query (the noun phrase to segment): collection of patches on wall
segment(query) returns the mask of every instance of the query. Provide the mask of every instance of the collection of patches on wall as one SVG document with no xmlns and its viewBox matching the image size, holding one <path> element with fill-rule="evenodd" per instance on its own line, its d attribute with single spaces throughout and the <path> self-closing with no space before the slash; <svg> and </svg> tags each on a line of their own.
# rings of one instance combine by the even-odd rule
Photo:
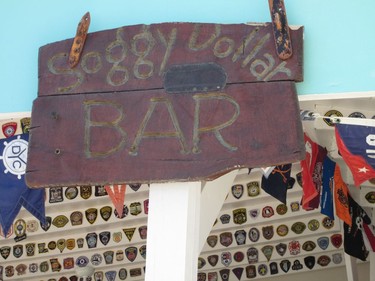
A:
<svg viewBox="0 0 375 281">
<path fill-rule="evenodd" d="M 241 170 L 235 180 L 198 260 L 198 280 L 242 280 L 275 276 L 344 265 L 343 246 L 343 235 L 339 220 L 332 220 L 332 204 L 321 208 L 319 200 L 321 193 L 316 193 L 311 201 L 301 200 L 303 196 L 301 166 L 303 162 L 273 167 L 267 169 Z M 45 196 L 46 222 L 40 223 L 27 210 L 36 211 L 29 204 L 24 204 L 25 209 L 20 210 L 6 235 L 1 231 L 0 247 L 1 261 L 0 266 L 1 280 L 86 280 L 78 276 L 76 269 L 91 266 L 96 270 L 90 280 L 143 280 L 145 272 L 148 202 L 148 185 L 127 185 L 125 199 L 121 217 L 112 203 L 104 186 L 80 186 L 43 189 L 42 197 Z M 23 123 L 28 119 L 4 121 L 8 132 L 15 135 L 2 140 L 3 156 L 11 146 L 13 152 L 21 152 L 12 142 L 22 139 L 27 134 Z M 33 203 L 33 196 L 23 193 L 19 202 Z M 314 176 L 322 184 L 326 180 L 319 171 Z M 281 192 L 275 193 L 267 187 L 278 185 Z M 374 201 L 374 192 L 370 192 L 367 199 L 370 203 Z M 1 210 L 3 219 L 5 210 Z M 171 251 L 166 244 L 166 251 Z M 322 194 L 328 191 L 323 189 Z"/>
</svg>

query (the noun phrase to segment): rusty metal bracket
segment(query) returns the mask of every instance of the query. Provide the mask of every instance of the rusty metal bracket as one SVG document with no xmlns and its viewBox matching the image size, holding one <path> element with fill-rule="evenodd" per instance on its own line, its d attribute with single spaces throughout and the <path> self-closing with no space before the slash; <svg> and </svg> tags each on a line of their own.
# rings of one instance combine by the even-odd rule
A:
<svg viewBox="0 0 375 281">
<path fill-rule="evenodd" d="M 82 18 L 79 23 L 77 28 L 76 35 L 73 41 L 69 56 L 69 65 L 72 69 L 73 68 L 77 65 L 80 59 L 86 39 L 90 23 L 90 14 L 88 11 Z"/>
<path fill-rule="evenodd" d="M 270 12 L 272 20 L 274 33 L 274 37 L 276 48 L 277 53 L 280 59 L 285 60 L 291 57 L 293 52 L 292 51 L 292 44 L 290 35 L 289 30 L 284 2 L 284 0 L 268 0 Z"/>
</svg>

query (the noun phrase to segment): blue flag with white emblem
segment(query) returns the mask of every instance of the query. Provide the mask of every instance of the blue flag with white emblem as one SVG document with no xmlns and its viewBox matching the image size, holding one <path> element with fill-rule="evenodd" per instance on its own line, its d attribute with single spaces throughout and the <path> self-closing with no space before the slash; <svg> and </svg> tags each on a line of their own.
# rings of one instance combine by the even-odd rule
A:
<svg viewBox="0 0 375 281">
<path fill-rule="evenodd" d="M 27 160 L 28 142 L 28 134 L 22 134 L 0 140 L 0 223 L 5 234 L 9 231 L 22 206 L 38 219 L 44 224 L 46 223 L 45 216 L 44 189 L 32 189 L 28 188 L 25 182 L 25 176 Z"/>
</svg>

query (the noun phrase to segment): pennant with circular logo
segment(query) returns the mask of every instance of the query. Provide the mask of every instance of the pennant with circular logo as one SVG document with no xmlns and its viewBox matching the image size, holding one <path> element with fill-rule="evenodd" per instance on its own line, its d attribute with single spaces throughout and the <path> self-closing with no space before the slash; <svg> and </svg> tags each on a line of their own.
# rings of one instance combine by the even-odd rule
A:
<svg viewBox="0 0 375 281">
<path fill-rule="evenodd" d="M 294 233 L 298 234 L 302 234 L 306 228 L 306 227 L 305 223 L 301 222 L 296 222 L 292 225 L 291 229 Z"/>
<path fill-rule="evenodd" d="M 74 258 L 70 257 L 63 259 L 63 268 L 67 270 L 74 268 Z"/>
<path fill-rule="evenodd" d="M 300 252 L 300 245 L 299 241 L 294 240 L 290 242 L 289 241 L 289 246 L 288 246 L 290 254 L 293 255 L 298 255 Z"/>
<path fill-rule="evenodd" d="M 237 245 L 244 245 L 246 242 L 246 234 L 245 230 L 237 230 L 235 233 L 235 238 Z"/>
<path fill-rule="evenodd" d="M 320 266 L 324 267 L 328 265 L 331 261 L 330 257 L 326 255 L 323 255 L 319 257 L 317 262 Z"/>
<path fill-rule="evenodd" d="M 49 190 L 49 203 L 58 203 L 63 202 L 63 188 L 61 187 L 50 187 Z"/>
<path fill-rule="evenodd" d="M 16 236 L 14 239 L 16 243 L 17 242 L 24 240 L 27 236 L 26 233 L 26 223 L 23 219 L 19 219 L 15 221 L 14 226 L 14 232 Z"/>
<path fill-rule="evenodd" d="M 280 268 L 281 268 L 283 272 L 287 273 L 289 270 L 291 266 L 291 262 L 288 260 L 282 260 L 280 263 Z"/>
<path fill-rule="evenodd" d="M 218 241 L 218 236 L 216 235 L 211 235 L 207 237 L 206 241 L 209 246 L 213 248 L 215 247 Z"/>
<path fill-rule="evenodd" d="M 233 240 L 233 236 L 231 232 L 225 232 L 220 234 L 220 244 L 221 244 L 226 247 L 230 246 L 232 244 Z"/>
<path fill-rule="evenodd" d="M 134 234 L 136 228 L 126 228 L 124 229 L 123 230 L 123 231 L 126 237 L 128 238 L 129 242 L 131 241 Z"/>
<path fill-rule="evenodd" d="M 65 191 L 65 197 L 70 200 L 75 199 L 77 197 L 78 193 L 78 188 L 74 186 L 70 187 L 67 187 Z"/>
<path fill-rule="evenodd" d="M 258 251 L 255 247 L 251 247 L 247 250 L 247 254 L 248 262 L 249 264 L 253 264 L 258 262 L 258 255 L 259 257 Z"/>
<path fill-rule="evenodd" d="M 308 252 L 311 251 L 313 251 L 315 249 L 316 245 L 313 241 L 309 240 L 309 241 L 304 242 L 302 246 L 302 249 Z"/>
<path fill-rule="evenodd" d="M 13 248 L 13 253 L 14 257 L 19 258 L 23 255 L 23 245 L 21 244 L 19 245 L 14 245 Z"/>
<path fill-rule="evenodd" d="M 264 238 L 268 240 L 272 239 L 274 234 L 274 232 L 273 225 L 268 226 L 262 227 L 262 233 Z"/>
<path fill-rule="evenodd" d="M 114 251 L 107 251 L 103 253 L 104 259 L 106 264 L 112 264 L 113 262 L 114 255 Z"/>
<path fill-rule="evenodd" d="M 375 204 L 375 191 L 370 191 L 372 192 L 368 192 L 365 196 L 365 198 L 369 203 L 374 204 Z"/>
<path fill-rule="evenodd" d="M 260 233 L 258 229 L 254 227 L 252 227 L 251 229 L 250 227 L 249 233 L 249 237 L 250 241 L 254 242 L 254 243 L 258 241 L 260 237 Z"/>
<path fill-rule="evenodd" d="M 200 272 L 199 272 L 197 276 L 197 281 L 206 281 L 206 273 Z"/>
<path fill-rule="evenodd" d="M 271 259 L 274 247 L 271 245 L 266 245 L 262 247 L 261 250 L 265 256 L 268 262 L 269 260 L 270 262 L 270 258 Z"/>
<path fill-rule="evenodd" d="M 5 138 L 9 138 L 15 135 L 15 134 L 17 130 L 17 123 L 15 122 L 9 122 L 2 125 L 2 131 Z"/>
<path fill-rule="evenodd" d="M 303 265 L 301 264 L 299 260 L 295 260 L 293 264 L 292 269 L 293 270 L 297 271 L 303 269 Z"/>
<path fill-rule="evenodd" d="M 304 258 L 304 262 L 307 268 L 309 268 L 311 270 L 315 265 L 315 257 L 313 256 L 308 256 Z"/>
<path fill-rule="evenodd" d="M 212 267 L 216 266 L 217 263 L 219 259 L 219 256 L 217 255 L 211 255 L 207 257 L 208 262 Z"/>
<path fill-rule="evenodd" d="M 284 243 L 280 243 L 276 245 L 275 248 L 277 252 L 280 256 L 284 256 L 284 253 L 285 255 L 287 249 L 287 245 Z"/>
<path fill-rule="evenodd" d="M 104 231 L 100 233 L 99 234 L 99 239 L 104 246 L 108 244 L 110 240 L 111 234 L 109 231 Z"/>
<path fill-rule="evenodd" d="M 202 269 L 206 264 L 206 262 L 204 258 L 200 257 L 198 259 L 198 270 Z"/>
<path fill-rule="evenodd" d="M 7 259 L 9 256 L 11 251 L 11 247 L 7 246 L 4 246 L 0 248 L 0 255 L 5 259 Z"/>
<path fill-rule="evenodd" d="M 247 183 L 248 195 L 250 197 L 255 197 L 259 195 L 260 193 L 260 185 L 258 181 L 255 181 Z"/>
<path fill-rule="evenodd" d="M 121 268 L 119 271 L 119 279 L 121 280 L 125 280 L 127 277 L 127 270 L 125 268 Z"/>
<path fill-rule="evenodd" d="M 327 237 L 319 237 L 317 240 L 318 246 L 323 250 L 327 249 L 329 245 L 329 238 Z"/>
<path fill-rule="evenodd" d="M 256 272 L 256 268 L 255 265 L 250 265 L 246 267 L 246 277 L 249 278 L 255 278 L 257 274 Z"/>
<path fill-rule="evenodd" d="M 64 215 L 60 215 L 56 217 L 55 217 L 52 222 L 53 225 L 58 228 L 62 228 L 63 227 L 68 223 L 69 219 Z"/>
<path fill-rule="evenodd" d="M 228 267 L 231 264 L 232 260 L 232 256 L 230 252 L 222 252 L 221 255 L 221 262 L 224 266 Z"/>
<path fill-rule="evenodd" d="M 270 266 L 270 271 L 271 275 L 279 274 L 278 273 L 278 266 L 276 262 L 271 262 L 269 266 Z"/>
<path fill-rule="evenodd" d="M 242 184 L 236 184 L 231 187 L 232 194 L 234 198 L 239 199 L 241 198 L 244 192 L 244 188 Z"/>
<path fill-rule="evenodd" d="M 241 208 L 233 210 L 233 222 L 240 225 L 246 222 L 247 220 L 246 208 Z"/>
<path fill-rule="evenodd" d="M 136 247 L 130 246 L 132 247 L 127 247 L 125 250 L 125 254 L 127 258 L 130 262 L 134 262 L 134 261 L 136 258 L 138 253 L 138 249 Z"/>
<path fill-rule="evenodd" d="M 70 216 L 70 219 L 72 226 L 81 225 L 83 221 L 83 216 L 82 212 L 78 211 L 73 212 Z"/>
<path fill-rule="evenodd" d="M 67 239 L 66 242 L 66 246 L 68 250 L 73 250 L 75 247 L 75 239 L 71 238 L 69 239 Z"/>
<path fill-rule="evenodd" d="M 230 270 L 228 269 L 223 269 L 219 271 L 222 281 L 227 281 L 229 280 Z"/>
<path fill-rule="evenodd" d="M 80 186 L 80 194 L 82 198 L 86 200 L 91 197 L 92 193 L 92 186 Z"/>
<path fill-rule="evenodd" d="M 86 241 L 89 249 L 90 248 L 96 248 L 97 246 L 97 239 L 98 237 L 96 233 L 94 232 L 90 233 L 89 232 L 86 236 Z"/>
<path fill-rule="evenodd" d="M 90 208 L 86 210 L 85 213 L 86 218 L 89 223 L 92 224 L 96 221 L 98 214 L 98 210 L 95 208 Z"/>
<path fill-rule="evenodd" d="M 102 256 L 98 253 L 96 253 L 92 255 L 91 259 L 91 263 L 95 266 L 97 266 L 101 264 L 102 262 Z"/>
<path fill-rule="evenodd" d="M 100 214 L 102 218 L 104 221 L 108 221 L 110 218 L 112 214 L 112 207 L 108 206 L 103 206 L 100 210 Z"/>
<path fill-rule="evenodd" d="M 232 271 L 239 281 L 240 280 L 241 280 L 242 275 L 244 270 L 244 268 L 240 267 L 236 268 L 233 268 Z"/>
<path fill-rule="evenodd" d="M 342 236 L 341 234 L 333 234 L 331 237 L 331 241 L 332 245 L 336 248 L 340 248 L 342 244 L 343 241 Z"/>
</svg>

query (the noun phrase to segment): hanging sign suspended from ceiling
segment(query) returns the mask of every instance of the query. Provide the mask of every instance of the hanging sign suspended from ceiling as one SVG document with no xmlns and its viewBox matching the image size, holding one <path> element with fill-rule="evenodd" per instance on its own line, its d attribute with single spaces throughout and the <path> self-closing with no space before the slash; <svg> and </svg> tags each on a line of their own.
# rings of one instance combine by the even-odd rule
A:
<svg viewBox="0 0 375 281">
<path fill-rule="evenodd" d="M 303 80 L 302 59 L 303 27 L 289 31 L 294 54 L 286 60 L 280 58 L 275 47 L 273 24 L 228 24 L 163 23 L 159 24 L 129 26 L 87 34 L 85 45 L 76 48 L 79 58 L 75 57 L 74 66 L 69 65 L 69 52 L 76 42 L 70 39 L 40 47 L 39 56 L 39 92 L 33 106 L 26 180 L 30 187 L 41 187 L 95 184 L 205 180 L 212 179 L 228 171 L 242 167 L 261 167 L 293 162 L 304 158 L 304 143 L 295 83 Z"/>
</svg>

